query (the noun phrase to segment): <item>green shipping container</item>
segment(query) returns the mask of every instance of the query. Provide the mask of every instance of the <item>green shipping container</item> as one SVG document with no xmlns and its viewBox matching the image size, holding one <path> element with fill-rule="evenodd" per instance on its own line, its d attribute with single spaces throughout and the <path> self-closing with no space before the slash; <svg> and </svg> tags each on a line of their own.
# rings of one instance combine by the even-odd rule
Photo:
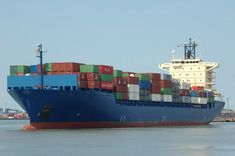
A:
<svg viewBox="0 0 235 156">
<path fill-rule="evenodd" d="M 113 75 L 113 77 L 122 77 L 122 71 L 120 70 L 114 70 Z"/>
<path fill-rule="evenodd" d="M 122 73 L 122 77 L 129 77 L 129 74 L 127 73 Z"/>
<path fill-rule="evenodd" d="M 146 74 L 141 74 L 139 73 L 134 76 L 139 77 L 139 80 L 150 81 L 150 75 Z"/>
<path fill-rule="evenodd" d="M 23 74 L 30 73 L 30 67 L 29 66 L 21 65 L 17 65 L 17 73 L 22 73 Z"/>
<path fill-rule="evenodd" d="M 45 63 L 44 68 L 45 72 L 52 72 L 52 63 Z"/>
<path fill-rule="evenodd" d="M 170 88 L 161 88 L 161 94 L 166 95 L 172 95 L 172 89 Z"/>
<path fill-rule="evenodd" d="M 89 73 L 98 73 L 99 71 L 99 66 L 95 65 L 80 65 L 80 72 Z"/>
<path fill-rule="evenodd" d="M 17 73 L 17 66 L 15 65 L 11 65 L 10 68 L 10 75 L 16 75 Z"/>
<path fill-rule="evenodd" d="M 101 76 L 101 81 L 103 81 L 112 82 L 113 80 L 113 75 L 103 74 L 99 75 Z"/>
<path fill-rule="evenodd" d="M 118 100 L 122 100 L 123 98 L 123 93 L 117 92 L 115 94 L 115 98 Z"/>
</svg>

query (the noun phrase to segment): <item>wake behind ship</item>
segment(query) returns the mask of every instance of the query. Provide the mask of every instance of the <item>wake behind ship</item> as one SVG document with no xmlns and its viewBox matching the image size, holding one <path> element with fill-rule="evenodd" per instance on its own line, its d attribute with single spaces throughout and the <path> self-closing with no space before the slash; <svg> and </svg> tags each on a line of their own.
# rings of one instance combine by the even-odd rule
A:
<svg viewBox="0 0 235 156">
<path fill-rule="evenodd" d="M 38 57 L 40 57 L 40 64 L 28 66 L 22 65 L 15 65 L 10 67 L 10 76 L 8 76 L 8 92 L 19 105 L 29 114 L 31 126 L 37 129 L 68 128 L 93 128 L 128 127 L 176 126 L 197 125 L 208 125 L 220 112 L 224 106 L 224 101 L 214 99 L 219 95 L 217 91 L 213 90 L 212 75 L 214 69 L 218 67 L 218 64 L 206 63 L 199 59 L 195 59 L 195 50 L 196 44 L 190 40 L 190 44 L 185 44 L 185 58 L 181 60 L 172 60 L 172 63 L 164 64 L 159 66 L 170 72 L 170 74 L 124 72 L 120 70 L 114 70 L 112 66 L 102 65 L 89 65 L 71 62 L 49 63 L 43 64 L 42 55 L 42 45 L 39 46 L 38 53 Z M 190 71 L 184 69 L 190 67 Z"/>
</svg>

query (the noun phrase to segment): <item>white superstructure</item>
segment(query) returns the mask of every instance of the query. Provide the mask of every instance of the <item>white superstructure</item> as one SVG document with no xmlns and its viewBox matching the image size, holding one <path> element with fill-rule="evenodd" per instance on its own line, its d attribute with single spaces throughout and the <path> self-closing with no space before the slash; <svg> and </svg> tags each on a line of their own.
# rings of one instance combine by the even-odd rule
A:
<svg viewBox="0 0 235 156">
<path fill-rule="evenodd" d="M 191 86 L 204 86 L 206 90 L 213 90 L 213 85 L 215 85 L 215 69 L 219 67 L 219 64 L 215 62 L 202 62 L 204 61 L 195 57 L 195 47 L 197 46 L 194 41 L 192 43 L 190 38 L 190 43 L 184 45 L 185 51 L 185 57 L 182 59 L 176 59 L 172 58 L 171 63 L 168 63 L 160 64 L 159 67 L 164 70 L 169 72 L 172 76 L 174 79 L 178 79 L 182 82 L 186 82 L 191 84 Z"/>
</svg>

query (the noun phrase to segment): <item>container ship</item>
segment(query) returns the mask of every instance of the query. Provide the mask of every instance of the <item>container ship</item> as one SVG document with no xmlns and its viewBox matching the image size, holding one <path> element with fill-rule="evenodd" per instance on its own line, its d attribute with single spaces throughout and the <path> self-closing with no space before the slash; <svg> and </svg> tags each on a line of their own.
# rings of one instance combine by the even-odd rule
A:
<svg viewBox="0 0 235 156">
<path fill-rule="evenodd" d="M 10 65 L 10 74 L 7 78 L 8 94 L 28 113 L 30 120 L 30 127 L 34 129 L 62 129 L 85 128 L 109 128 L 132 127 L 176 126 L 208 125 L 221 111 L 225 104 L 219 97 L 219 92 L 213 89 L 214 81 L 214 70 L 219 67 L 219 63 L 204 62 L 200 59 L 197 59 L 195 53 L 197 44 L 190 39 L 189 44 L 184 44 L 184 49 L 185 53 L 184 58 L 180 59 L 172 58 L 171 63 L 165 63 L 158 66 L 169 73 L 165 74 L 155 73 L 139 73 L 116 70 L 112 66 L 106 65 L 94 65 L 72 62 L 43 63 L 43 54 L 42 45 L 40 44 L 37 51 L 37 55 L 40 59 L 40 64 L 32 65 Z"/>
</svg>

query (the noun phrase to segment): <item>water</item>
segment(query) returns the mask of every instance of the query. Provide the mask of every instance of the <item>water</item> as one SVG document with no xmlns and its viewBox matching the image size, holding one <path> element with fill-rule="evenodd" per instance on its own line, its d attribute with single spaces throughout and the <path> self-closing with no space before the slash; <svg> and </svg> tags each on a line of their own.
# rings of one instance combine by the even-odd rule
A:
<svg viewBox="0 0 235 156">
<path fill-rule="evenodd" d="M 112 129 L 100 129 L 66 130 L 47 130 L 25 131 L 21 130 L 22 126 L 28 123 L 28 121 L 8 121 L 0 120 L 0 156 L 8 155 L 9 156 L 50 156 L 54 155 L 61 156 L 69 156 L 73 155 L 90 156 L 96 155 L 99 156 L 138 156 L 157 155 L 192 156 L 214 156 L 235 155 L 235 123 L 213 123 L 209 126 L 189 127 L 152 128 L 134 128 Z"/>
</svg>

